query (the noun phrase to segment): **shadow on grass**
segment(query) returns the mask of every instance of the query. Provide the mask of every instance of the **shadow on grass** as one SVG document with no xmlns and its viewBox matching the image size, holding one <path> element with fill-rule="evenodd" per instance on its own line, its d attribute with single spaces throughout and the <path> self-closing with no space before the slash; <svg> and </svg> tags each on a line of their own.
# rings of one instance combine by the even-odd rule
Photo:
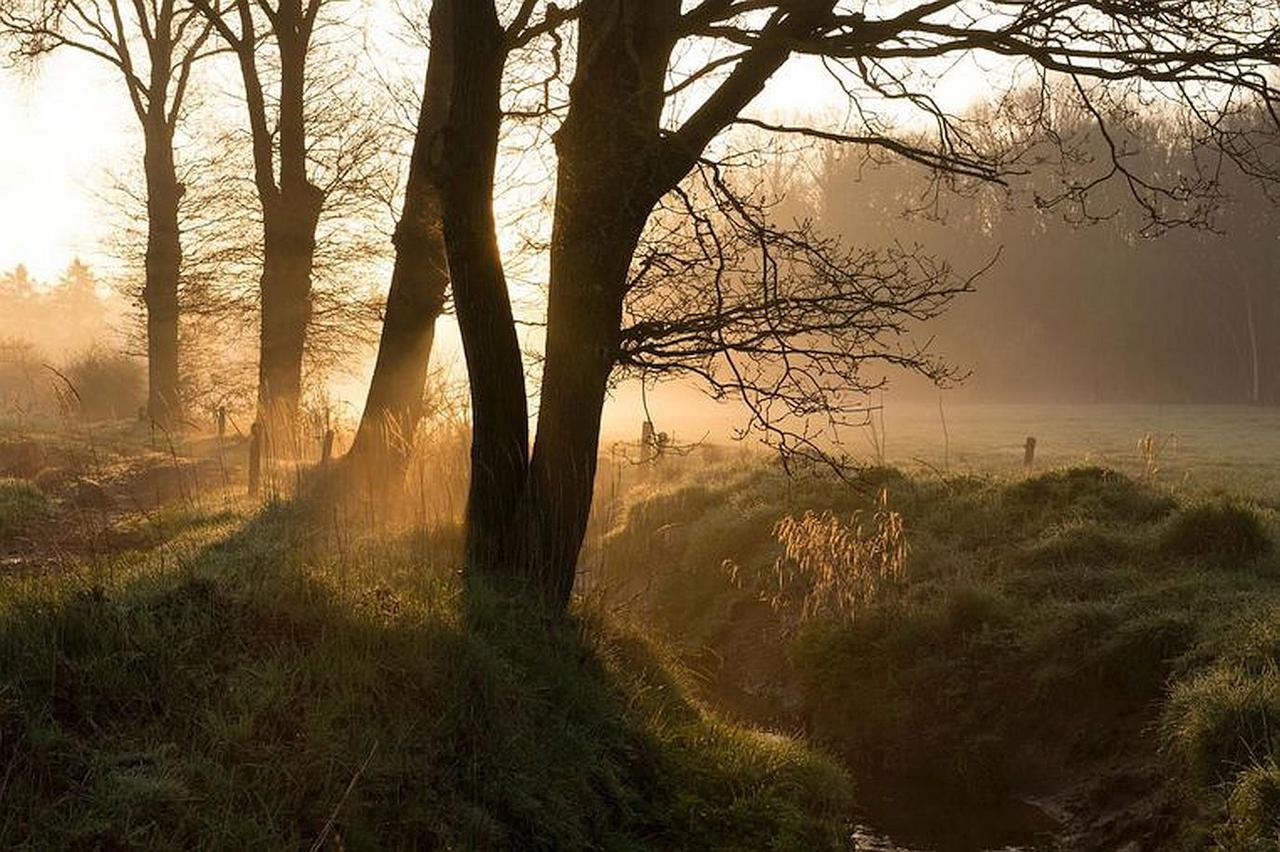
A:
<svg viewBox="0 0 1280 852">
<path fill-rule="evenodd" d="M 300 505 L 276 504 L 188 560 L 105 587 L 57 581 L 17 591 L 0 586 L 0 846 L 132 848 L 811 848 L 836 842 L 847 783 L 839 771 L 792 740 L 725 724 L 690 700 L 678 676 L 644 639 L 612 629 L 590 615 L 552 622 L 483 589 L 464 598 L 454 573 L 419 569 L 413 548 L 383 548 L 377 560 L 335 559 L 316 546 L 317 514 Z"/>
</svg>

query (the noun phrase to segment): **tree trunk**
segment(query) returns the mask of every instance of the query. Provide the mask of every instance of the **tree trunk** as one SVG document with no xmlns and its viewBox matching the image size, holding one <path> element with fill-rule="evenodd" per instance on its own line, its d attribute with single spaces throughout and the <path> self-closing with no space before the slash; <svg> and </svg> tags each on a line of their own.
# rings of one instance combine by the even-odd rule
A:
<svg viewBox="0 0 1280 852">
<path fill-rule="evenodd" d="M 265 428 L 268 457 L 279 457 L 296 451 L 295 437 L 300 403 L 303 359 L 307 329 L 311 318 L 311 277 L 320 204 L 318 193 L 302 192 L 282 193 L 266 206 L 264 224 L 264 266 L 260 284 L 261 304 L 259 377 L 259 418 Z"/>
<path fill-rule="evenodd" d="M 571 108 L 556 140 L 558 159 L 557 190 L 551 253 L 546 345 L 536 438 L 527 489 L 521 502 L 519 564 L 552 607 L 562 609 L 568 604 L 592 501 L 599 446 L 600 421 L 609 377 L 615 362 L 630 264 L 648 216 L 667 187 L 656 181 L 661 153 L 660 119 L 664 101 L 664 83 L 680 7 L 678 0 L 585 4 L 579 26 L 579 64 L 571 89 Z"/>
<path fill-rule="evenodd" d="M 443 36 L 467 50 L 457 52 L 446 127 L 431 155 L 431 180 L 441 194 L 445 242 L 457 314 L 470 381 L 472 422 L 471 476 L 467 507 L 465 559 L 469 571 L 492 575 L 511 573 L 510 548 L 514 513 L 525 483 L 528 466 L 528 427 L 523 364 L 497 241 L 492 199 L 501 111 L 501 83 L 506 54 L 504 38 L 492 0 L 436 0 L 432 15 L 433 42 Z"/>
<path fill-rule="evenodd" d="M 393 239 L 396 254 L 377 359 L 364 411 L 350 456 L 377 472 L 380 481 L 401 481 L 423 409 L 423 397 L 436 321 L 443 310 L 449 278 L 441 215 L 440 197 L 430 179 L 430 152 L 447 116 L 452 79 L 451 39 L 439 38 L 433 41 L 408 177 L 403 211 Z"/>
<path fill-rule="evenodd" d="M 305 70 L 309 38 L 303 29 L 300 3 L 281 3 L 274 26 L 280 54 L 279 147 L 280 181 L 278 190 L 269 185 L 269 179 L 260 183 L 264 230 L 264 264 L 261 282 L 261 310 L 259 380 L 259 417 L 264 426 L 268 457 L 296 455 L 299 448 L 297 429 L 301 396 L 303 357 L 312 310 L 312 274 L 318 222 L 325 194 L 308 180 L 305 129 Z M 254 156 L 267 161 L 258 165 L 270 169 L 270 140 L 255 139 L 255 145 L 264 151 Z"/>
<path fill-rule="evenodd" d="M 521 567 L 553 608 L 562 609 L 568 604 L 591 507 L 598 457 L 601 414 L 617 349 L 622 309 L 621 292 L 598 286 L 625 276 L 637 240 L 625 234 L 593 234 L 590 239 L 579 226 L 592 227 L 590 217 L 557 216 L 557 233 L 577 235 L 552 252 L 551 276 L 556 285 L 551 289 L 548 311 L 547 340 L 535 445 L 518 527 L 524 538 L 518 547 Z"/>
<path fill-rule="evenodd" d="M 160 120 L 144 126 L 145 138 L 144 168 L 147 192 L 148 224 L 143 301 L 146 309 L 148 368 L 148 417 L 158 425 L 168 430 L 182 421 L 179 381 L 179 280 L 182 257 L 180 242 L 178 211 L 182 190 L 176 175 L 170 134 L 161 114 Z"/>
</svg>

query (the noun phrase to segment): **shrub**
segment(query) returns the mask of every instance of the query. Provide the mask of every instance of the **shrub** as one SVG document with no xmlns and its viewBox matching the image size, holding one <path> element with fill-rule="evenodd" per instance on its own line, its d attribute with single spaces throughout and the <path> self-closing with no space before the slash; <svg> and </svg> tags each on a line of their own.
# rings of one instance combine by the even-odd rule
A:
<svg viewBox="0 0 1280 852">
<path fill-rule="evenodd" d="M 6 541 L 24 532 L 34 523 L 47 515 L 49 508 L 48 501 L 42 492 L 29 482 L 13 479 L 0 479 L 0 542 Z"/>
<path fill-rule="evenodd" d="M 81 417 L 92 420 L 118 419 L 132 417 L 145 402 L 146 389 L 144 368 L 137 359 L 95 346 L 86 350 L 65 366 L 64 375 L 74 389 L 75 408 Z"/>
<path fill-rule="evenodd" d="M 1270 544 L 1263 522 L 1251 508 L 1234 500 L 1220 499 L 1191 507 L 1174 516 L 1164 530 L 1161 539 L 1162 550 L 1172 555 L 1187 557 L 1209 557 L 1223 560 L 1252 561 L 1268 552 Z"/>
</svg>

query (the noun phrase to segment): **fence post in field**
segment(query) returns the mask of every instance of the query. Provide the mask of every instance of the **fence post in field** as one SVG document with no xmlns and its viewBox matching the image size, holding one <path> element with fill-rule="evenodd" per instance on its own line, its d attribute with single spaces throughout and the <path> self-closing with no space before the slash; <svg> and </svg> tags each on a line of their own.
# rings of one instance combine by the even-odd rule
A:
<svg viewBox="0 0 1280 852">
<path fill-rule="evenodd" d="M 1034 463 L 1034 459 L 1037 441 L 1035 437 L 1029 436 L 1026 439 L 1024 451 L 1024 466 L 1027 470 L 1031 469 Z"/>
<path fill-rule="evenodd" d="M 331 460 L 334 440 L 334 430 L 330 428 L 326 430 L 323 438 L 320 462 L 322 466 L 327 464 Z"/>
<path fill-rule="evenodd" d="M 217 411 L 216 420 L 218 438 L 220 439 L 224 438 L 225 434 L 226 420 L 227 416 L 225 406 L 220 406 Z"/>
<path fill-rule="evenodd" d="M 262 430 L 259 422 L 255 421 L 251 428 L 249 450 L 248 488 L 250 496 L 255 496 L 259 493 L 261 476 Z"/>
<path fill-rule="evenodd" d="M 641 445 L 641 453 L 640 457 L 641 463 L 647 463 L 653 460 L 655 453 L 655 441 L 654 426 L 651 420 L 646 420 L 642 422 Z"/>
</svg>

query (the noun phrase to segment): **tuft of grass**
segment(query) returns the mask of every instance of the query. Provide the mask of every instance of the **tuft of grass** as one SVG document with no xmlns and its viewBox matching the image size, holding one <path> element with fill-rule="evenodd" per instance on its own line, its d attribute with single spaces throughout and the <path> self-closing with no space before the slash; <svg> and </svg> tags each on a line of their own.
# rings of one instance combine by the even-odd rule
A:
<svg viewBox="0 0 1280 852">
<path fill-rule="evenodd" d="M 1078 516 L 1115 523 L 1147 523 L 1165 517 L 1175 507 L 1172 499 L 1111 469 L 1095 467 L 1075 467 L 1049 472 L 1017 482 L 1005 488 L 1003 494 L 1005 509 L 1015 515 L 1024 517 L 1047 512 L 1060 512 L 1068 508 Z"/>
<path fill-rule="evenodd" d="M 1193 558 L 1206 558 L 1222 562 L 1248 563 L 1265 555 L 1270 548 L 1270 541 L 1265 526 L 1256 512 L 1244 503 L 1232 499 L 1221 498 L 1199 503 L 1176 514 L 1162 531 L 1161 540 L 1162 550 L 1171 555 Z"/>
<path fill-rule="evenodd" d="M 0 478 L 0 542 L 5 542 L 27 531 L 31 526 L 47 516 L 50 510 L 49 502 L 45 495 L 33 484 L 24 480 L 4 478 Z"/>
<path fill-rule="evenodd" d="M 1264 765 L 1255 765 L 1242 772 L 1229 792 L 1227 803 L 1227 819 L 1216 833 L 1220 848 L 1248 850 L 1275 848 L 1280 841 L 1280 768 L 1271 760 Z"/>
</svg>

